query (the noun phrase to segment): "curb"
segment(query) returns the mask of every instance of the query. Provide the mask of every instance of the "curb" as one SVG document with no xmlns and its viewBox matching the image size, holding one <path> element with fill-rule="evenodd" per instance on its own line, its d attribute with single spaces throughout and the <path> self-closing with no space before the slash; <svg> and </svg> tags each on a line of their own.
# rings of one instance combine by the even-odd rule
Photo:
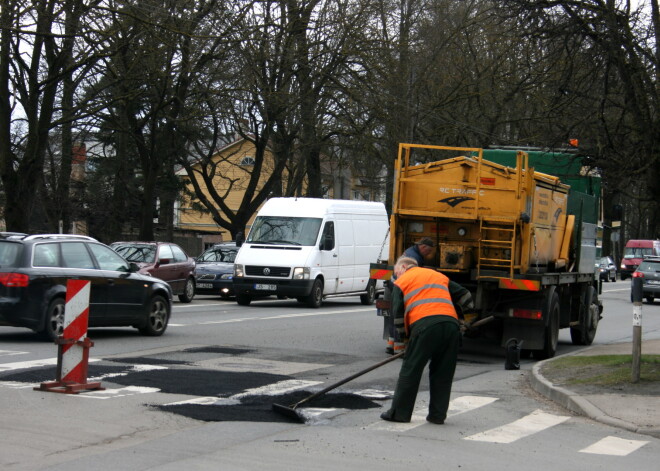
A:
<svg viewBox="0 0 660 471">
<path fill-rule="evenodd" d="M 533 389 L 554 402 L 573 412 L 604 424 L 627 430 L 636 433 L 650 435 L 660 439 L 660 428 L 641 428 L 637 425 L 626 421 L 609 416 L 592 403 L 573 391 L 554 385 L 540 373 L 540 369 L 547 363 L 553 361 L 553 358 L 536 363 L 533 368 L 530 381 Z M 572 355 L 568 354 L 556 358 Z"/>
</svg>

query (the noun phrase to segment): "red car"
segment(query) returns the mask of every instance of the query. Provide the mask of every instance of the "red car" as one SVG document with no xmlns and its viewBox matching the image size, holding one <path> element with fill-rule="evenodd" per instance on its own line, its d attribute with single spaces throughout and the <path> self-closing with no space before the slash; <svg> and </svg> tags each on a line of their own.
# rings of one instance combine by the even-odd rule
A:
<svg viewBox="0 0 660 471">
<path fill-rule="evenodd" d="M 171 286 L 173 293 L 177 295 L 181 302 L 190 303 L 194 297 L 196 289 L 195 282 L 195 261 L 184 252 L 178 245 L 167 242 L 114 242 L 109 246 L 128 261 L 136 263 L 140 268 L 139 273 L 152 276 L 167 282 Z"/>
</svg>

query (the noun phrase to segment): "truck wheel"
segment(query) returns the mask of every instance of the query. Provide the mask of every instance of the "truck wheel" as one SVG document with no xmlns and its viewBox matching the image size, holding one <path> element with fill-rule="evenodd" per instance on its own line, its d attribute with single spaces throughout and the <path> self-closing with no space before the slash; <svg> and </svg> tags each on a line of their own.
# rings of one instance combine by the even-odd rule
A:
<svg viewBox="0 0 660 471">
<path fill-rule="evenodd" d="M 362 305 L 371 305 L 375 302 L 376 294 L 375 284 L 373 281 L 369 281 L 367 287 L 367 293 L 360 295 L 360 300 Z"/>
<path fill-rule="evenodd" d="M 598 306 L 595 302 L 595 290 L 593 286 L 588 286 L 581 300 L 579 319 L 579 326 L 570 328 L 571 341 L 575 345 L 591 345 L 595 337 L 599 319 L 600 312 Z"/>
<path fill-rule="evenodd" d="M 187 278 L 183 293 L 178 296 L 179 301 L 183 303 L 189 303 L 193 300 L 195 293 L 195 281 L 191 278 Z"/>
<path fill-rule="evenodd" d="M 318 308 L 321 306 L 323 297 L 323 284 L 320 279 L 316 279 L 313 285 L 310 295 L 306 298 L 306 302 L 308 306 L 314 308 Z"/>
<path fill-rule="evenodd" d="M 535 359 L 540 360 L 551 358 L 555 355 L 558 342 L 559 328 L 559 318 L 560 314 L 559 303 L 559 298 L 556 292 L 553 290 L 549 297 L 546 299 L 544 309 L 544 315 L 548 316 L 548 322 L 544 332 L 544 347 L 540 350 L 536 350 L 533 352 Z"/>
<path fill-rule="evenodd" d="M 250 296 L 248 295 L 237 294 L 236 297 L 237 304 L 243 306 L 249 306 L 252 300 Z"/>
<path fill-rule="evenodd" d="M 43 330 L 38 333 L 46 340 L 53 341 L 57 339 L 63 332 L 65 305 L 65 299 L 59 297 L 52 300 L 47 308 L 45 322 Z"/>
</svg>

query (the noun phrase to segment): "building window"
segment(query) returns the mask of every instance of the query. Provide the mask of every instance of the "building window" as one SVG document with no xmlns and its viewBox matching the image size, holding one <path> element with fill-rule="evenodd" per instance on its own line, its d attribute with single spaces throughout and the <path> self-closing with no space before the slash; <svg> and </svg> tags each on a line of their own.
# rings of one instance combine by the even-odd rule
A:
<svg viewBox="0 0 660 471">
<path fill-rule="evenodd" d="M 245 156 L 241 159 L 240 164 L 242 166 L 247 166 L 254 165 L 255 163 L 255 159 L 251 156 Z"/>
</svg>

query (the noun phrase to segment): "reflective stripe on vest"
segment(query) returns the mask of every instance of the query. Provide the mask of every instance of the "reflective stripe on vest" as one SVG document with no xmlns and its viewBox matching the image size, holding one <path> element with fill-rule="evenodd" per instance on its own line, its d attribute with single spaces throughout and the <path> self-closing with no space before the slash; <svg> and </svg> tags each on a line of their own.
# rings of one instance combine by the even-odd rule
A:
<svg viewBox="0 0 660 471">
<path fill-rule="evenodd" d="M 452 302 L 450 293 L 448 288 L 449 280 L 445 275 L 430 269 L 414 267 L 406 271 L 396 282 L 404 295 L 405 314 L 404 315 L 406 331 L 408 334 L 410 325 L 424 317 L 435 315 L 446 315 L 451 317 L 458 318 Z"/>
</svg>

